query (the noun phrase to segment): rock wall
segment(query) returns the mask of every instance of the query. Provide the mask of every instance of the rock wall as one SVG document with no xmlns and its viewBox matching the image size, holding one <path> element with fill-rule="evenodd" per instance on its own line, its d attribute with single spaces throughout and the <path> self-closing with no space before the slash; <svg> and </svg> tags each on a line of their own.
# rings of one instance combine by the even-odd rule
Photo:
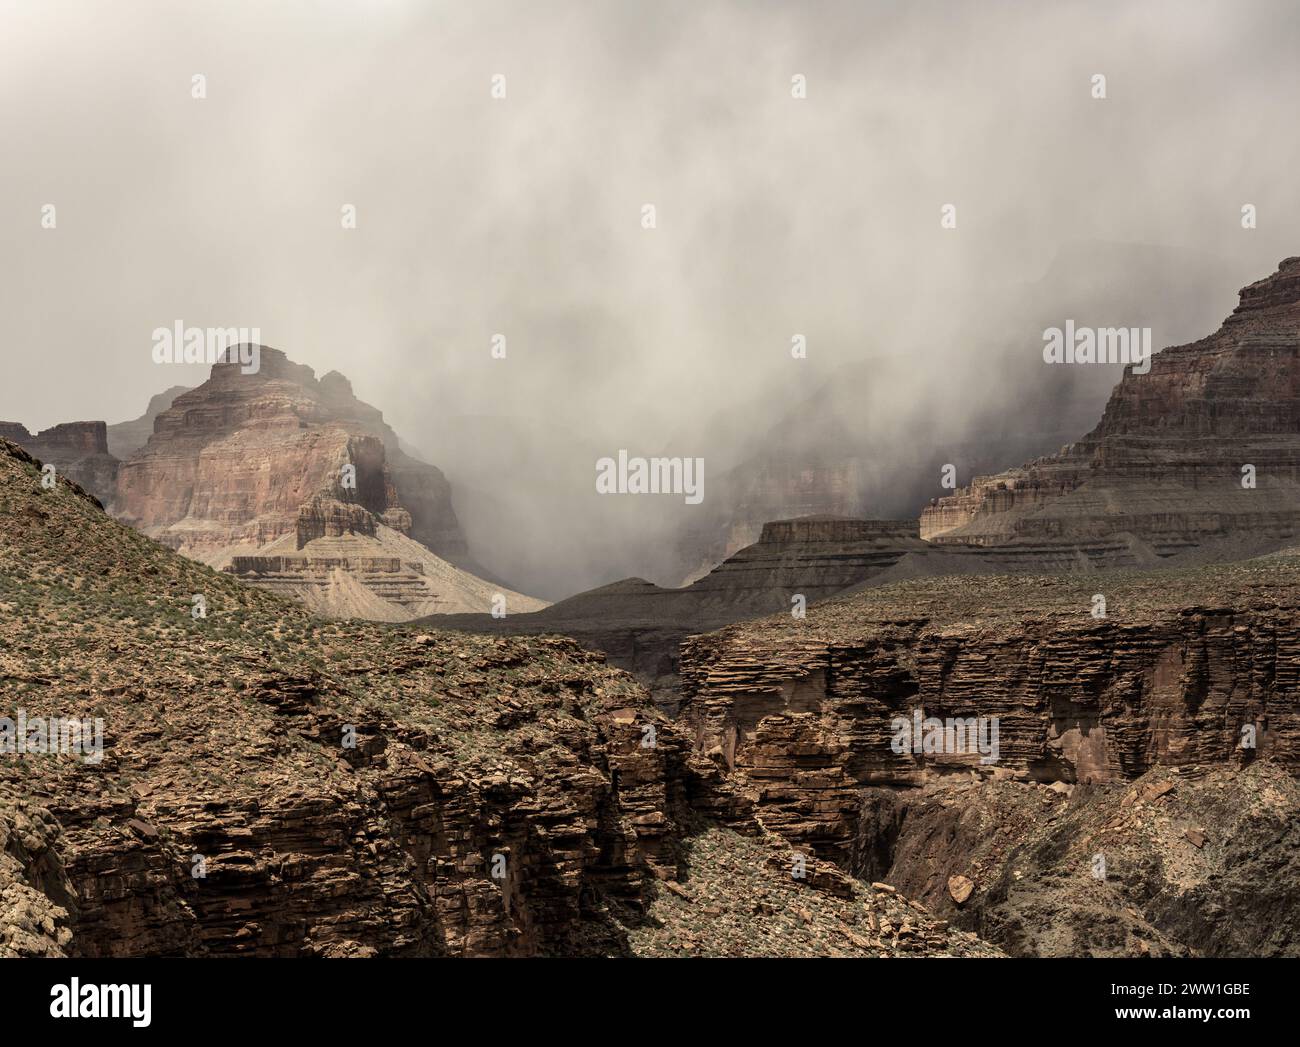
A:
<svg viewBox="0 0 1300 1047">
<path fill-rule="evenodd" d="M 676 876 L 677 825 L 685 803 L 687 746 L 667 728 L 656 750 L 642 750 L 635 717 L 604 716 L 567 741 L 580 745 L 581 759 L 534 775 L 469 769 L 441 755 L 412 749 L 399 724 L 365 724 L 349 770 L 331 772 L 319 784 L 287 790 L 270 781 L 260 794 L 227 788 L 190 796 L 148 783 L 131 795 L 50 806 L 67 834 L 68 877 L 80 904 L 70 951 L 81 956 L 190 955 L 331 956 L 402 955 L 505 956 L 572 952 L 594 891 L 633 907 L 644 906 L 658 877 Z M 269 685 L 257 700 L 278 704 L 286 723 L 329 745 L 338 723 L 285 681 Z M 499 708 L 492 715 L 529 717 L 534 712 Z M 195 855 L 203 857 L 202 878 L 193 876 Z M 493 878 L 496 860 L 504 875 Z"/>
</svg>

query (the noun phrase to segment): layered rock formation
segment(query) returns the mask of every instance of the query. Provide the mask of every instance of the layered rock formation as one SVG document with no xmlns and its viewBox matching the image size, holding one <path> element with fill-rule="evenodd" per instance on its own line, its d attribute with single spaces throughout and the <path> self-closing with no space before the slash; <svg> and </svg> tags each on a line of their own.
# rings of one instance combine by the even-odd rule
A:
<svg viewBox="0 0 1300 1047">
<path fill-rule="evenodd" d="M 411 512 L 411 536 L 445 559 L 464 556 L 466 551 L 445 480 L 437 469 L 408 457 L 378 410 L 354 398 L 347 380 L 333 371 L 317 381 L 311 368 L 292 363 L 281 351 L 262 347 L 260 371 L 246 375 L 237 363 L 217 363 L 207 383 L 180 395 L 154 419 L 154 432 L 145 447 L 122 468 L 119 480 L 119 513 L 123 520 L 180 551 L 202 557 L 217 549 L 248 542 L 262 544 L 297 530 L 300 507 L 321 492 L 357 502 L 376 515 L 400 506 Z M 355 499 L 343 494 L 342 466 L 355 466 Z"/>
<path fill-rule="evenodd" d="M 55 755 L 41 748 L 28 730 L 26 750 L 0 752 L 0 952 L 23 955 L 123 956 L 634 955 L 684 950 L 723 955 L 760 940 L 777 954 L 815 951 L 822 939 L 862 955 L 997 953 L 885 890 L 881 899 L 810 856 L 797 876 L 788 846 L 764 834 L 748 808 L 631 679 L 563 638 L 494 639 L 321 621 L 293 603 L 236 582 L 114 522 L 67 479 L 44 492 L 34 460 L 14 444 L 0 440 L 0 717 L 100 719 L 102 750 Z M 745 887 L 716 928 L 698 918 L 729 881 Z M 787 940 L 776 903 L 808 909 L 807 933 Z M 716 855 L 716 840 L 745 834 L 729 862 Z M 673 910 L 700 901 L 689 927 Z M 193 594 L 205 596 L 206 616 L 191 615 Z M 661 911 L 657 935 L 642 917 Z"/>
<path fill-rule="evenodd" d="M 472 610 L 530 613 L 546 606 L 542 601 L 490 583 L 435 556 L 404 533 L 408 530 L 390 509 L 379 519 L 356 506 L 317 498 L 302 508 L 296 532 L 259 548 L 255 554 L 230 553 L 221 569 L 244 582 L 296 599 L 320 615 L 402 623 L 423 616 L 463 613 Z M 398 524 L 391 527 L 382 518 Z"/>
<path fill-rule="evenodd" d="M 986 546 L 1023 546 L 1026 563 L 1060 560 L 1076 549 L 1111 565 L 1166 559 L 1232 559 L 1288 544 L 1300 528 L 1300 258 L 1289 258 L 1271 276 L 1242 290 L 1238 307 L 1213 336 L 1155 354 L 1148 374 L 1124 373 L 1098 425 L 1089 435 L 1058 453 L 997 475 L 980 477 L 967 488 L 933 503 L 921 513 L 920 536 L 934 542 Z M 1108 554 L 1099 543 L 1120 543 Z"/>
<path fill-rule="evenodd" d="M 952 463 L 963 482 L 1057 450 L 1093 426 L 1123 367 L 1046 367 L 1039 356 L 1040 332 L 1067 317 L 1100 327 L 1115 323 L 1152 328 L 1162 344 L 1191 341 L 1221 320 L 1224 259 L 1172 247 L 1126 242 L 1086 241 L 1063 243 L 1040 278 L 1025 284 L 984 283 L 981 273 L 970 272 L 967 301 L 980 303 L 977 309 L 936 310 L 931 316 L 902 318 L 880 309 L 853 349 L 851 363 L 834 366 L 840 348 L 815 340 L 806 359 L 788 362 L 778 389 L 747 403 L 734 403 L 673 438 L 705 455 L 711 469 L 707 502 L 682 517 L 674 550 L 676 575 L 665 569 L 662 576 L 690 582 L 756 539 L 766 521 L 805 514 L 914 517 L 937 493 L 942 466 Z M 937 357 L 941 373 L 931 373 Z"/>
<path fill-rule="evenodd" d="M 898 584 L 825 601 L 800 621 L 784 616 L 729 627 L 681 644 L 682 718 L 697 744 L 750 798 L 764 824 L 793 843 L 865 876 L 878 875 L 931 901 L 940 890 L 933 865 L 920 869 L 929 837 L 951 839 L 954 833 L 913 816 L 948 781 L 965 781 L 973 790 L 951 805 L 953 821 L 1011 781 L 1032 801 L 1037 787 L 1115 786 L 1162 771 L 1217 766 L 1232 774 L 1264 761 L 1289 779 L 1300 766 L 1300 705 L 1297 671 L 1300 559 L 1287 556 L 1194 570 L 1045 577 L 950 578 Z M 1023 841 L 1014 810 L 1001 817 L 985 813 L 989 823 L 971 823 L 971 839 L 982 839 L 995 821 L 1009 840 Z M 995 939 L 1021 950 L 1075 948 L 1060 937 L 1052 947 L 1004 928 Z M 1198 896 L 1204 920 L 1229 900 L 1216 890 Z M 1184 913 L 1177 941 L 1190 948 L 1196 919 Z M 1149 932 L 1135 937 L 1158 949 L 1173 947 Z M 1300 849 L 1277 856 L 1300 873 Z M 971 848 L 955 843 L 944 860 L 951 865 Z M 937 742 L 932 746 L 910 728 L 919 720 Z M 1105 618 L 1093 618 L 1098 592 L 1105 597 Z M 1300 815 L 1288 799 L 1279 818 Z"/>
<path fill-rule="evenodd" d="M 155 416 L 153 436 L 119 471 L 115 507 L 119 518 L 173 548 L 247 581 L 299 598 L 321 614 L 399 621 L 442 611 L 489 611 L 498 593 L 517 610 L 534 610 L 545 604 L 491 583 L 455 565 L 469 563 L 465 541 L 451 503 L 449 486 L 439 470 L 407 455 L 378 410 L 356 399 L 346 378 L 333 371 L 317 380 L 310 368 L 291 362 L 281 351 L 262 347 L 259 372 L 245 375 L 239 363 L 217 363 L 207 383 L 178 395 Z"/>
<path fill-rule="evenodd" d="M 669 576 L 690 585 L 750 545 L 762 542 L 764 529 L 774 520 L 810 517 L 864 518 L 913 515 L 930 490 L 939 471 L 935 448 L 958 442 L 954 418 L 920 399 L 898 398 L 889 390 L 910 385 L 909 361 L 878 359 L 839 369 L 834 378 L 799 401 L 768 431 L 747 430 L 750 453 L 738 464 L 710 479 L 706 503 L 683 515 Z M 1027 438 L 1022 434 L 1010 443 L 992 435 L 969 449 L 970 459 L 962 458 L 963 468 L 989 468 L 1005 460 L 1008 449 L 1022 450 Z M 899 433 L 924 434 L 924 439 L 899 440 Z"/>
<path fill-rule="evenodd" d="M 114 500 L 119 462 L 108 450 L 107 426 L 103 421 L 65 423 L 43 430 L 34 435 L 19 423 L 0 422 L 0 436 L 21 446 L 44 463 L 52 464 L 60 473 L 69 477 L 104 504 L 111 506 Z"/>
<path fill-rule="evenodd" d="M 678 645 L 686 636 L 794 606 L 796 596 L 808 604 L 868 581 L 910 555 L 923 553 L 928 547 L 917 538 L 915 524 L 905 521 L 879 521 L 819 516 L 767 523 L 757 541 L 723 562 L 706 576 L 681 589 L 666 589 L 641 579 L 629 579 L 577 595 L 538 612 L 495 619 L 485 615 L 456 615 L 437 619 L 439 627 L 498 634 L 558 633 L 574 637 L 588 647 L 605 653 L 612 663 L 635 674 L 669 713 L 676 709 Z"/>
</svg>

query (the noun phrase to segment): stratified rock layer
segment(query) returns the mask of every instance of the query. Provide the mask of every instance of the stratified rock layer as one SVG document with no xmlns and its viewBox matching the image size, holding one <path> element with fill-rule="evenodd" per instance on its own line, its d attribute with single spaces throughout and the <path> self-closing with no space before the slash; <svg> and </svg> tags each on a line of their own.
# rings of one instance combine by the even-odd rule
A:
<svg viewBox="0 0 1300 1047">
<path fill-rule="evenodd" d="M 799 621 L 774 617 L 687 639 L 682 646 L 683 715 L 700 749 L 747 783 L 766 825 L 838 861 L 848 860 L 859 814 L 859 791 L 868 785 L 917 786 L 938 774 L 972 771 L 1044 782 L 1109 782 L 1134 778 L 1157 766 L 1273 760 L 1291 768 L 1300 763 L 1300 561 L 1284 558 L 1196 571 L 1099 575 L 1086 582 L 1068 576 L 943 579 L 890 586 L 824 602 Z M 895 748 L 899 720 L 912 723 L 914 718 L 998 718 L 996 760 L 976 751 L 915 752 L 910 744 Z M 1098 593 L 1106 598 L 1105 620 L 1091 617 Z M 1240 747 L 1248 734 L 1255 747 Z"/>
<path fill-rule="evenodd" d="M 155 413 L 152 437 L 119 471 L 115 509 L 120 518 L 170 547 L 248 582 L 297 599 L 323 615 L 397 622 L 442 612 L 490 611 L 498 595 L 517 611 L 537 610 L 545 604 L 488 582 L 459 566 L 468 563 L 467 549 L 451 503 L 449 486 L 440 471 L 405 454 L 379 411 L 356 399 L 346 378 L 333 371 L 317 380 L 310 368 L 292 363 L 278 350 L 261 347 L 259 371 L 246 375 L 238 362 L 217 363 L 203 386 L 176 394 Z"/>
<path fill-rule="evenodd" d="M 291 363 L 280 350 L 261 347 L 259 372 L 245 375 L 237 362 L 215 364 L 208 382 L 175 398 L 155 419 L 151 440 L 120 470 L 117 505 L 121 519 L 184 553 L 206 559 L 213 551 L 245 543 L 263 544 L 297 531 L 300 507 L 321 493 L 359 504 L 375 516 L 397 506 L 410 512 L 412 537 L 446 560 L 466 556 L 465 542 L 451 505 L 449 487 L 439 470 L 406 456 L 379 411 L 354 398 L 347 380 L 333 371 L 317 381 L 310 367 Z M 343 466 L 355 468 L 355 488 L 344 489 Z"/>
<path fill-rule="evenodd" d="M 1231 559 L 1287 544 L 1300 532 L 1300 258 L 1288 258 L 1273 275 L 1242 290 L 1238 307 L 1215 334 L 1192 344 L 1168 348 L 1153 357 L 1147 375 L 1127 369 L 1095 430 L 1058 454 L 997 475 L 981 477 L 956 494 L 935 500 L 921 515 L 920 535 L 930 541 L 985 546 L 1026 545 L 1026 559 L 1060 557 L 1060 549 L 1096 547 L 1099 541 L 1121 539 L 1126 545 L 1106 561 L 1115 565 L 1169 557 Z"/>
<path fill-rule="evenodd" d="M 860 877 L 883 880 L 1014 955 L 1294 955 L 1300 900 L 1290 886 L 1300 877 L 1300 625 L 1300 556 L 1275 556 L 1234 565 L 1153 572 L 1100 572 L 1089 576 L 946 578 L 892 585 L 824 601 L 801 622 L 775 617 L 689 638 L 682 643 L 682 723 L 770 831 Z M 919 722 L 955 731 L 931 749 L 899 728 Z M 1105 598 L 1105 618 L 1092 617 L 1098 595 Z"/>
<path fill-rule="evenodd" d="M 539 612 L 495 619 L 485 615 L 458 615 L 437 619 L 440 626 L 486 633 L 517 634 L 558 633 L 578 638 L 586 647 L 604 652 L 612 663 L 635 674 L 668 712 L 676 709 L 678 645 L 686 636 L 785 608 L 790 612 L 872 579 L 911 554 L 926 552 L 927 546 L 917 538 L 916 525 L 909 521 L 883 521 L 816 516 L 767 523 L 756 542 L 729 558 L 704 577 L 681 589 L 666 589 L 641 579 L 628 579 L 569 598 Z"/>
</svg>

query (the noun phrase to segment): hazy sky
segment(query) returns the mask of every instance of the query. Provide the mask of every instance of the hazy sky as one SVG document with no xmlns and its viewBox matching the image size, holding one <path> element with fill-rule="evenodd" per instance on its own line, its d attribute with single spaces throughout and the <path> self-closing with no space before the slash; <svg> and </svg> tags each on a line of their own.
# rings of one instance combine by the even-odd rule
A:
<svg viewBox="0 0 1300 1047">
<path fill-rule="evenodd" d="M 1081 241 L 1157 244 L 1215 259 L 1222 272 L 1220 316 L 1241 287 L 1300 250 L 1295 172 L 1300 171 L 1300 9 L 1291 2 L 734 2 L 237 2 L 0 0 L 0 306 L 7 323 L 0 416 L 35 428 L 73 419 L 121 420 L 141 414 L 152 392 L 203 380 L 207 368 L 157 367 L 150 358 L 152 329 L 172 325 L 260 327 L 263 340 L 322 373 L 335 368 L 440 466 L 430 421 L 461 414 L 539 415 L 626 447 L 657 449 L 719 410 L 770 398 L 769 415 L 841 364 L 876 354 L 913 356 L 919 385 L 940 381 L 992 291 L 1039 278 L 1064 246 Z M 809 360 L 790 361 L 790 336 L 807 335 Z M 1258 229 L 1240 228 L 1242 204 L 1257 205 Z M 507 335 L 507 360 L 489 356 L 493 333 Z M 958 228 L 940 229 L 943 204 L 957 205 Z M 342 205 L 357 207 L 357 229 L 340 228 Z M 41 228 L 41 207 L 57 206 L 57 229 Z M 1092 74 L 1107 76 L 1107 98 L 1091 97 Z M 641 228 L 644 203 L 656 205 L 657 229 Z M 806 76 L 806 99 L 791 98 L 793 75 Z M 206 99 L 192 98 L 193 75 L 206 76 Z M 506 98 L 491 97 L 493 75 L 505 75 Z"/>
</svg>

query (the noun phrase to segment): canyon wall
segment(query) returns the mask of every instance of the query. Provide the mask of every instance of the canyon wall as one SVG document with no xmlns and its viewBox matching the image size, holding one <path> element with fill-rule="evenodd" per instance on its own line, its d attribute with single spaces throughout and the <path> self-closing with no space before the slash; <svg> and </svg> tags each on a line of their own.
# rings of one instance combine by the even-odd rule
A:
<svg viewBox="0 0 1300 1047">
<path fill-rule="evenodd" d="M 686 639 L 681 646 L 682 714 L 699 747 L 749 788 L 765 824 L 837 861 L 848 861 L 856 831 L 862 789 L 875 786 L 916 787 L 948 772 L 1045 782 L 1102 783 L 1133 779 L 1155 767 L 1273 760 L 1291 768 L 1300 763 L 1300 632 L 1294 621 L 1300 601 L 1300 569 L 1290 560 L 1267 566 L 1222 569 L 1187 579 L 1140 574 L 1107 580 L 1108 618 L 1100 622 L 1089 616 L 1095 581 L 1000 577 L 975 585 L 953 578 L 859 593 L 817 605 L 804 621 L 772 618 Z M 924 718 L 998 718 L 998 758 L 987 761 L 977 752 L 895 752 L 896 717 L 912 723 L 915 713 Z M 997 602 L 996 611 L 964 604 L 963 589 Z M 1247 728 L 1255 747 L 1240 747 Z"/>
<path fill-rule="evenodd" d="M 805 621 L 776 616 L 685 639 L 681 644 L 681 723 L 767 829 L 859 878 L 885 881 L 943 917 L 1018 956 L 1295 955 L 1300 906 L 1292 888 L 1300 872 L 1300 557 L 1281 556 L 1179 571 L 925 579 L 844 595 L 811 607 Z M 1091 616 L 1097 594 L 1106 598 L 1104 618 Z"/>
<path fill-rule="evenodd" d="M 933 542 L 986 546 L 1019 543 L 1084 545 L 1106 537 L 1127 536 L 1143 544 L 1155 558 L 1231 559 L 1287 544 L 1300 532 L 1300 258 L 1288 258 L 1274 274 L 1240 291 L 1240 304 L 1213 336 L 1154 354 L 1147 375 L 1126 369 L 1094 431 L 1058 453 L 996 475 L 978 477 L 968 487 L 931 503 L 921 514 L 920 535 Z"/>
</svg>

